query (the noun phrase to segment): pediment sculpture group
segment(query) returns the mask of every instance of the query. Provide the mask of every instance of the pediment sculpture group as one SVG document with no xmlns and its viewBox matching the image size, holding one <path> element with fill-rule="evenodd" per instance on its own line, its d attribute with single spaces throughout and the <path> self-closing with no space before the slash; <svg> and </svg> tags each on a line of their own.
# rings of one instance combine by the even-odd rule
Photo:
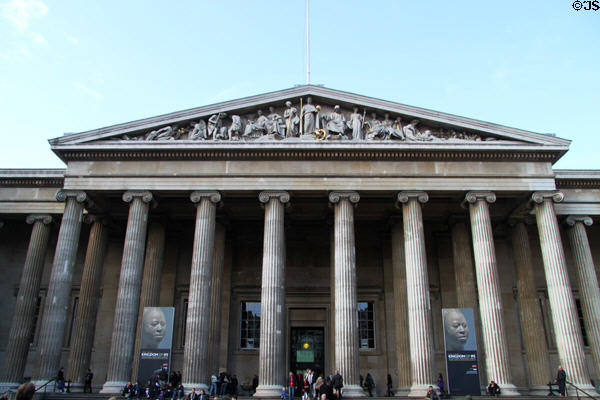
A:
<svg viewBox="0 0 600 400">
<path fill-rule="evenodd" d="M 360 114 L 358 106 L 346 117 L 337 104 L 330 112 L 324 112 L 319 105 L 313 105 L 312 98 L 308 96 L 299 113 L 297 108 L 293 106 L 291 100 L 285 103 L 286 107 L 282 115 L 276 112 L 274 107 L 269 107 L 269 112 L 266 116 L 260 109 L 253 116 L 228 115 L 222 112 L 211 115 L 207 120 L 194 121 L 187 126 L 169 125 L 138 136 L 122 135 L 119 140 L 140 140 L 151 141 L 174 140 L 207 140 L 228 141 L 279 140 L 293 138 L 308 140 L 318 140 L 337 141 L 342 140 L 365 141 L 380 141 L 391 140 L 413 142 L 423 142 L 444 140 L 463 141 L 479 141 L 492 139 L 452 129 L 421 127 L 417 118 L 405 124 L 398 115 L 392 120 L 387 112 L 382 120 L 378 119 L 375 111 L 367 118 L 365 109 Z"/>
</svg>

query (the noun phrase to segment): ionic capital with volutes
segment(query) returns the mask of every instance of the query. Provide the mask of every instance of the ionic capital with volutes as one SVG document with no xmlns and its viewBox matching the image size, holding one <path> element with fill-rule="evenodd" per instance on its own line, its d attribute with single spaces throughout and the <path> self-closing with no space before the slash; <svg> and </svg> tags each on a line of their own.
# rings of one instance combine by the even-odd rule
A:
<svg viewBox="0 0 600 400">
<path fill-rule="evenodd" d="M 90 200 L 86 192 L 78 190 L 59 190 L 56 195 L 56 199 L 61 202 L 63 202 L 67 200 L 67 198 L 75 198 L 77 202 L 82 203 L 83 203 Z"/>
<path fill-rule="evenodd" d="M 397 194 L 397 201 L 400 203 L 406 203 L 410 200 L 416 200 L 422 204 L 428 202 L 429 198 L 428 194 L 423 191 L 402 191 Z"/>
<path fill-rule="evenodd" d="M 150 203 L 154 201 L 153 194 L 149 191 L 127 191 L 122 195 L 122 200 L 128 203 L 132 202 L 134 198 L 141 198 L 141 200 L 145 203 Z"/>
<path fill-rule="evenodd" d="M 194 203 L 200 203 L 203 199 L 207 199 L 216 204 L 220 202 L 221 200 L 221 194 L 217 191 L 195 191 L 190 194 L 190 200 Z"/>
<path fill-rule="evenodd" d="M 496 202 L 496 196 L 494 192 L 488 191 L 469 191 L 465 196 L 463 204 L 467 203 L 472 204 L 476 203 L 478 201 L 485 201 L 490 204 Z"/>
<path fill-rule="evenodd" d="M 333 191 L 329 193 L 329 202 L 334 203 L 338 203 L 343 199 L 347 200 L 351 203 L 355 204 L 359 202 L 360 198 L 360 196 L 358 192 L 352 191 Z"/>
<path fill-rule="evenodd" d="M 555 203 L 564 201 L 564 194 L 559 191 L 539 191 L 532 194 L 531 199 L 534 203 L 541 204 L 546 200 L 550 200 Z"/>
<path fill-rule="evenodd" d="M 86 224 L 90 225 L 94 223 L 99 223 L 105 226 L 109 224 L 109 219 L 107 216 L 99 214 L 85 214 L 83 217 L 83 222 Z"/>
<path fill-rule="evenodd" d="M 288 192 L 286 191 L 263 191 L 259 193 L 258 197 L 260 202 L 265 204 L 269 202 L 271 198 L 276 198 L 282 203 L 288 203 L 290 200 L 290 196 Z"/>
<path fill-rule="evenodd" d="M 580 222 L 587 226 L 591 226 L 593 223 L 593 219 L 590 217 L 586 215 L 569 215 L 564 221 L 567 225 L 571 227 L 576 225 L 579 221 Z"/>
<path fill-rule="evenodd" d="M 31 214 L 26 217 L 26 223 L 29 224 L 33 224 L 38 221 L 42 222 L 45 225 L 49 225 L 52 221 L 52 216 L 48 214 Z"/>
</svg>

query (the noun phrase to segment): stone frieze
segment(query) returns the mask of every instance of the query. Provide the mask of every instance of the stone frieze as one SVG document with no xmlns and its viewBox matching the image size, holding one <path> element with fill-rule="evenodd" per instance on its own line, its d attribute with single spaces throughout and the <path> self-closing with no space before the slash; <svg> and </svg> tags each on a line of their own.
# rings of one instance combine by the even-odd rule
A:
<svg viewBox="0 0 600 400">
<path fill-rule="evenodd" d="M 182 140 L 214 142 L 231 141 L 268 141 L 291 140 L 309 141 L 410 142 L 472 142 L 496 140 L 496 138 L 458 129 L 431 126 L 426 122 L 416 119 L 404 118 L 400 115 L 383 112 L 368 111 L 357 106 L 352 109 L 343 109 L 339 106 L 313 104 L 312 100 L 309 96 L 303 104 L 295 104 L 288 100 L 283 107 L 270 106 L 243 113 L 227 112 L 219 112 L 200 119 L 168 125 L 146 131 L 122 135 L 110 139 L 121 141 L 169 141 Z"/>
</svg>

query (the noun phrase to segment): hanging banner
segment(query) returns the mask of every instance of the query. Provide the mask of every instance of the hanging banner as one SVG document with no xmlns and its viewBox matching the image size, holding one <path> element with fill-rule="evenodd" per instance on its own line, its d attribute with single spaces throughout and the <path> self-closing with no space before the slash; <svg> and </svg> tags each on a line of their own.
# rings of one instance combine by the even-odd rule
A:
<svg viewBox="0 0 600 400">
<path fill-rule="evenodd" d="M 142 383 L 152 380 L 156 377 L 160 380 L 167 380 L 170 372 L 170 365 L 174 319 L 174 307 L 145 307 L 142 319 L 140 333 L 140 352 L 139 357 L 138 380 Z"/>
<path fill-rule="evenodd" d="M 481 394 L 478 366 L 476 335 L 473 310 L 469 308 L 452 308 L 450 309 L 442 309 L 446 363 L 448 393 L 454 396 L 477 395 Z"/>
</svg>

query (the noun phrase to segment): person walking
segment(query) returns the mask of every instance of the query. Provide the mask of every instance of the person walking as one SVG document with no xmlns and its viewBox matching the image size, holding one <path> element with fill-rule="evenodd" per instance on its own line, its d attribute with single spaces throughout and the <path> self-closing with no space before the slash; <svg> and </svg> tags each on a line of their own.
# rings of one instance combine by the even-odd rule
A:
<svg viewBox="0 0 600 400">
<path fill-rule="evenodd" d="M 92 384 L 93 374 L 90 368 L 88 368 L 87 372 L 84 378 L 84 393 L 87 393 L 89 389 L 89 393 L 92 393 Z"/>
<path fill-rule="evenodd" d="M 558 386 L 558 390 L 561 397 L 565 397 L 566 393 L 566 373 L 563 369 L 561 365 L 558 366 L 557 377 L 555 381 L 555 382 Z"/>
<path fill-rule="evenodd" d="M 295 374 L 291 371 L 289 371 L 287 386 L 288 392 L 288 398 L 289 400 L 293 400 L 294 398 L 294 392 L 295 388 L 297 385 L 296 378 Z"/>
<path fill-rule="evenodd" d="M 343 378 L 339 371 L 336 371 L 336 373 L 333 378 L 332 381 L 333 388 L 333 392 L 335 396 L 338 400 L 341 400 L 342 398 Z"/>
<path fill-rule="evenodd" d="M 372 377 L 370 373 L 367 373 L 367 375 L 365 379 L 365 386 L 369 394 L 369 397 L 373 397 L 372 390 L 375 385 L 375 384 Z"/>
</svg>

